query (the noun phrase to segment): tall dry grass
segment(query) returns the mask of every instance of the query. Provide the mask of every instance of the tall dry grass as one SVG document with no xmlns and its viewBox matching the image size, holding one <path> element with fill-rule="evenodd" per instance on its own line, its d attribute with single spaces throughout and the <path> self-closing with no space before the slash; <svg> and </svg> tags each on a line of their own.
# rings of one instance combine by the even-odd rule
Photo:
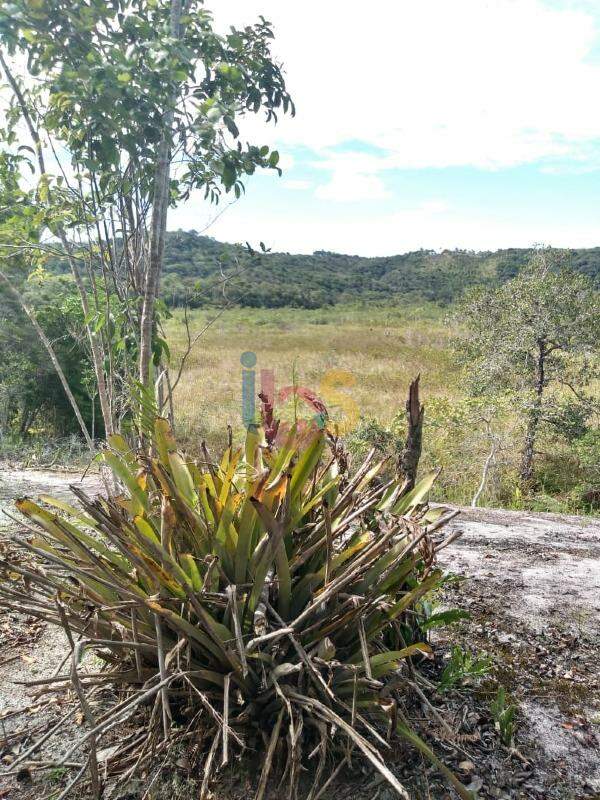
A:
<svg viewBox="0 0 600 800">
<path fill-rule="evenodd" d="M 327 393 L 339 379 L 335 371 L 343 371 L 342 381 L 353 385 L 337 387 L 342 396 L 337 413 L 341 422 L 351 412 L 388 425 L 403 407 L 409 382 L 420 372 L 423 397 L 453 397 L 459 392 L 459 383 L 449 349 L 449 338 L 453 331 L 445 321 L 443 312 L 432 306 L 401 308 L 336 308 L 311 311 L 296 309 L 232 309 L 225 312 L 206 330 L 190 355 L 174 397 L 181 430 L 189 445 L 203 437 L 210 444 L 222 443 L 223 418 L 230 423 L 238 437 L 242 432 L 241 401 L 242 369 L 240 357 L 244 351 L 253 351 L 256 355 L 257 387 L 261 370 L 273 370 L 277 389 L 294 384 L 309 388 L 318 394 Z M 187 342 L 182 312 L 176 312 L 166 328 L 174 364 L 178 363 Z M 189 315 L 191 331 L 201 330 L 218 313 L 214 310 L 197 310 Z M 290 408 L 282 408 L 283 415 L 294 413 Z"/>
<path fill-rule="evenodd" d="M 256 354 L 257 392 L 260 386 L 260 370 L 273 370 L 277 390 L 293 384 L 309 388 L 323 398 L 334 419 L 343 424 L 350 420 L 350 444 L 363 441 L 367 450 L 378 438 L 379 430 L 397 445 L 402 438 L 403 410 L 409 381 L 421 373 L 421 396 L 427 408 L 422 468 L 442 467 L 437 495 L 447 501 L 468 504 L 477 490 L 490 445 L 481 409 L 468 398 L 466 379 L 455 364 L 450 340 L 459 332 L 456 321 L 448 321 L 449 313 L 430 303 L 391 308 L 372 305 L 311 310 L 297 309 L 231 309 L 221 313 L 214 309 L 191 311 L 189 319 L 192 332 L 208 327 L 189 356 L 175 395 L 179 439 L 193 453 L 204 439 L 211 449 L 219 449 L 223 443 L 223 419 L 231 425 L 237 442 L 242 439 L 242 353 L 249 350 Z M 575 447 L 549 433 L 541 437 L 537 468 L 540 487 L 535 497 L 523 498 L 519 492 L 517 474 L 523 427 L 509 398 L 492 398 L 494 431 L 502 445 L 495 457 L 480 504 L 553 511 L 588 512 L 583 498 L 591 478 L 582 467 Z M 178 311 L 166 325 L 174 367 L 178 364 L 187 342 L 182 313 Z M 277 416 L 290 420 L 296 413 L 290 402 L 277 408 Z M 300 415 L 310 416 L 311 410 L 302 406 Z M 345 385 L 336 386 L 340 372 Z"/>
</svg>

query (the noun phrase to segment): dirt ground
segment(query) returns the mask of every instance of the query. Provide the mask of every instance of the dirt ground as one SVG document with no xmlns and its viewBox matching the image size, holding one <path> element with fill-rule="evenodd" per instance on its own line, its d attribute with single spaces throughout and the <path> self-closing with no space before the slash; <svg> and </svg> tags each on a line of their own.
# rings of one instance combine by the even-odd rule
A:
<svg viewBox="0 0 600 800">
<path fill-rule="evenodd" d="M 450 582 L 440 600 L 445 606 L 466 609 L 472 618 L 434 635 L 439 655 L 433 669 L 441 670 L 453 644 L 490 656 L 493 668 L 476 686 L 448 691 L 444 697 L 430 698 L 459 736 L 450 742 L 424 705 L 422 727 L 444 760 L 480 798 L 506 800 L 600 800 L 600 521 L 586 518 L 484 509 L 463 509 L 451 526 L 462 530 L 462 537 L 440 553 L 442 566 L 465 579 Z M 58 797 L 69 779 L 66 769 L 10 774 L 12 762 L 72 708 L 72 700 L 59 693 L 40 696 L 39 687 L 20 684 L 56 673 L 66 651 L 64 643 L 55 630 L 0 609 L 0 758 L 5 774 L 0 774 L 0 800 L 35 800 Z M 13 497 L 48 492 L 67 498 L 75 475 L 27 471 L 3 473 L 0 466 L 0 506 L 8 507 Z M 416 799 L 441 800 L 453 797 L 436 774 L 410 752 L 399 748 L 389 763 Z M 390 800 L 394 795 L 373 773 L 356 765 L 322 800 Z M 147 781 L 128 788 L 127 800 L 198 797 L 194 777 L 173 773 L 162 787 L 158 782 L 147 796 Z M 500 742 L 489 707 L 500 683 L 506 688 L 509 700 L 517 706 L 514 747 L 506 748 Z M 76 712 L 43 751 L 44 761 L 56 762 L 82 728 Z M 228 788 L 216 791 L 215 798 L 233 800 L 252 796 L 244 776 L 238 772 L 224 777 Z M 0 550 L 10 550 L 11 521 L 0 522 Z M 97 479 L 92 476 L 84 482 L 90 491 L 97 491 Z M 275 789 L 271 798 L 284 797 Z"/>
<path fill-rule="evenodd" d="M 493 659 L 493 682 L 502 684 L 518 708 L 516 740 L 519 749 L 531 763 L 521 764 L 523 795 L 516 786 L 505 796 L 566 799 L 600 798 L 600 519 L 486 509 L 463 509 L 452 525 L 462 531 L 462 537 L 441 553 L 441 564 L 451 571 L 468 577 L 446 590 L 446 602 L 470 612 L 472 619 L 460 625 L 461 638 L 479 652 L 488 652 Z M 481 796 L 498 796 L 493 790 L 500 788 L 492 775 L 486 776 L 480 769 Z"/>
</svg>

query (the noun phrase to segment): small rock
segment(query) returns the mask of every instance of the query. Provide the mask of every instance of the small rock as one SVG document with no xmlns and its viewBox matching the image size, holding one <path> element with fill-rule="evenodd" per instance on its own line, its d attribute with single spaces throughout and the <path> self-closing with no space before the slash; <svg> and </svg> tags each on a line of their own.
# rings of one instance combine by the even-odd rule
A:
<svg viewBox="0 0 600 800">
<path fill-rule="evenodd" d="M 466 788 L 470 791 L 474 793 L 478 792 L 483 786 L 483 779 L 478 776 L 473 776 L 473 777 L 470 783 Z"/>
<path fill-rule="evenodd" d="M 506 633 L 498 633 L 497 638 L 497 640 L 501 643 L 507 643 L 515 641 L 516 637 L 514 634 Z"/>
</svg>

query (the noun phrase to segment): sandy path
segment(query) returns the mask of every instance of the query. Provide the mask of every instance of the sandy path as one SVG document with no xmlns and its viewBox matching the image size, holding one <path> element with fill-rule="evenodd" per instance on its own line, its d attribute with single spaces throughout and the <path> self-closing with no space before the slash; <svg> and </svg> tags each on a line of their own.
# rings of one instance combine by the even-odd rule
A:
<svg viewBox="0 0 600 800">
<path fill-rule="evenodd" d="M 506 601 L 503 614 L 528 624 L 533 631 L 540 631 L 550 622 L 555 623 L 559 620 L 567 626 L 575 624 L 580 630 L 597 632 L 600 609 L 600 520 L 592 518 L 488 509 L 462 509 L 460 515 L 450 526 L 463 532 L 461 538 L 443 552 L 442 562 L 446 567 L 469 577 L 472 582 L 492 583 L 496 591 L 501 589 Z"/>
<path fill-rule="evenodd" d="M 90 474 L 83 479 L 79 473 L 60 471 L 54 471 L 19 469 L 15 469 L 9 465 L 0 462 L 0 531 L 8 529 L 15 524 L 2 512 L 14 513 L 13 502 L 15 498 L 26 496 L 35 498 L 41 493 L 48 494 L 58 498 L 72 502 L 73 498 L 69 485 L 75 484 L 94 494 L 100 490 L 100 482 L 97 474 Z"/>
<path fill-rule="evenodd" d="M 19 682 L 35 680 L 54 674 L 68 650 L 66 638 L 61 631 L 32 619 L 24 619 L 4 609 L 0 609 L 0 748 L 4 767 L 9 769 L 13 753 L 21 752 L 27 745 L 31 734 L 35 740 L 57 722 L 70 707 L 69 701 L 58 695 L 38 697 L 37 689 Z M 77 484 L 93 495 L 100 490 L 99 477 L 92 474 L 82 480 L 80 474 L 62 471 L 19 470 L 0 463 L 0 554 L 12 547 L 8 538 L 15 528 L 15 523 L 2 512 L 15 513 L 13 504 L 14 498 L 26 496 L 36 499 L 41 492 L 72 502 L 73 498 L 69 485 Z M 52 793 L 54 780 L 59 787 L 63 770 L 57 770 L 43 787 L 36 781 L 31 782 L 26 775 L 18 777 L 0 777 L 0 800 L 10 797 L 16 800 L 38 800 L 46 790 Z M 71 721 L 64 726 L 62 738 L 54 738 L 43 751 L 43 757 L 51 761 L 63 754 L 72 738 L 81 734 L 80 727 Z"/>
<path fill-rule="evenodd" d="M 557 793 L 548 796 L 564 798 L 600 798 L 600 520 L 592 518 L 486 509 L 464 509 L 451 525 L 464 535 L 441 553 L 444 567 L 468 578 L 447 594 L 454 605 L 470 610 L 473 619 L 463 627 L 467 643 L 492 654 L 497 674 L 519 706 L 518 731 L 520 739 L 536 748 L 547 780 L 551 778 Z"/>
</svg>

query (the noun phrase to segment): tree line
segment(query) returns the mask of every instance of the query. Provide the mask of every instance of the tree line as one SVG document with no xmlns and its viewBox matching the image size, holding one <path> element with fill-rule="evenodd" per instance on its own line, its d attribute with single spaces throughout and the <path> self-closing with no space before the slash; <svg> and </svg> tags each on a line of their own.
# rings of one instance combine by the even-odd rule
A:
<svg viewBox="0 0 600 800">
<path fill-rule="evenodd" d="M 420 302 L 424 300 L 442 304 L 452 303 L 472 286 L 495 287 L 516 276 L 534 255 L 535 250 L 514 248 L 490 252 L 421 250 L 387 257 L 363 257 L 319 250 L 311 254 L 296 254 L 284 252 L 263 252 L 256 246 L 226 244 L 194 231 L 180 231 L 167 232 L 165 243 L 165 261 L 162 285 L 162 297 L 168 306 L 194 308 L 220 304 L 225 300 L 233 305 L 261 308 L 320 308 L 335 304 L 389 300 Z M 600 286 L 600 248 L 561 250 L 561 261 L 575 272 L 588 276 L 596 286 Z"/>
</svg>

